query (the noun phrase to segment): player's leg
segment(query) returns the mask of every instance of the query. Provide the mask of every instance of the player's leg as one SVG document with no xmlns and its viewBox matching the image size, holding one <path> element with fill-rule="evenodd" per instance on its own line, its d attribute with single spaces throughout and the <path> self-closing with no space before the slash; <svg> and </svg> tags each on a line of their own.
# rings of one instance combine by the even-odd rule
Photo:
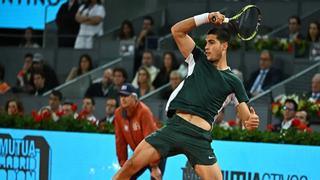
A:
<svg viewBox="0 0 320 180">
<path fill-rule="evenodd" d="M 196 173 L 200 176 L 202 180 L 222 180 L 222 174 L 220 169 L 218 165 L 218 163 L 216 163 L 212 165 L 195 165 L 194 168 Z"/>
<path fill-rule="evenodd" d="M 135 150 L 133 156 L 128 160 L 126 162 L 123 166 L 116 174 L 113 178 L 113 180 L 129 180 L 132 175 L 133 175 L 142 168 L 146 166 L 152 162 L 157 162 L 161 157 L 158 151 L 152 146 L 144 140 L 138 145 L 138 146 Z"/>
</svg>

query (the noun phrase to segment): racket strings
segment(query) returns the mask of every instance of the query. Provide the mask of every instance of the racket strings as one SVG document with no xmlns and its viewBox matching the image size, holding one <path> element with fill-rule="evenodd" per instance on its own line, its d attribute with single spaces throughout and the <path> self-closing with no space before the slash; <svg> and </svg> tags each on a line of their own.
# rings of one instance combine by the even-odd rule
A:
<svg viewBox="0 0 320 180">
<path fill-rule="evenodd" d="M 244 11 L 236 22 L 238 27 L 238 29 L 237 29 L 240 36 L 245 39 L 249 38 L 254 35 L 257 31 L 260 24 L 260 13 L 258 9 L 256 8 L 250 8 L 245 11 Z"/>
</svg>

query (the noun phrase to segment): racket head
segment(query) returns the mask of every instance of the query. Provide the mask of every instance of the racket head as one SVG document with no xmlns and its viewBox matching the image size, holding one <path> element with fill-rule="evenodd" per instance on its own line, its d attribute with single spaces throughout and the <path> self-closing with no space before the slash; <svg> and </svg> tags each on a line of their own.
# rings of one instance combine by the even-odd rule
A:
<svg viewBox="0 0 320 180">
<path fill-rule="evenodd" d="M 248 41 L 254 38 L 258 32 L 261 22 L 262 18 L 260 9 L 257 6 L 253 5 L 247 5 L 237 14 L 229 19 L 229 23 L 231 23 L 235 30 L 237 35 L 240 39 L 244 41 Z"/>
</svg>

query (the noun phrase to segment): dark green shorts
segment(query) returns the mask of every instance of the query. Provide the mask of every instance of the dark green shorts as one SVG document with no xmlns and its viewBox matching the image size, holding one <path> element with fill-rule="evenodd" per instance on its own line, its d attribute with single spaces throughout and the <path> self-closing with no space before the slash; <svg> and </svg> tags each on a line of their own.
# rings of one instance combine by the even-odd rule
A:
<svg viewBox="0 0 320 180">
<path fill-rule="evenodd" d="M 217 160 L 212 148 L 211 147 L 211 142 L 212 140 L 210 131 L 207 131 L 188 122 L 184 120 L 180 117 L 176 115 L 169 119 L 167 124 L 162 128 L 146 137 L 145 140 L 155 148 L 158 150 L 162 157 L 167 157 L 179 154 L 185 154 L 192 166 L 197 164 L 202 165 L 210 165 L 214 164 Z"/>
</svg>

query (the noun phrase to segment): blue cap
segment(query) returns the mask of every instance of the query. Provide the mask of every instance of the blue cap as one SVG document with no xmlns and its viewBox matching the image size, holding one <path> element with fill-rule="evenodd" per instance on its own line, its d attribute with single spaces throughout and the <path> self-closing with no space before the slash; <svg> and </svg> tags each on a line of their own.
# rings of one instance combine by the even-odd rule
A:
<svg viewBox="0 0 320 180">
<path fill-rule="evenodd" d="M 137 91 L 135 87 L 131 84 L 130 83 L 126 83 L 122 85 L 120 90 L 119 93 L 121 95 L 127 96 L 132 95 L 136 95 L 137 97 Z"/>
</svg>

